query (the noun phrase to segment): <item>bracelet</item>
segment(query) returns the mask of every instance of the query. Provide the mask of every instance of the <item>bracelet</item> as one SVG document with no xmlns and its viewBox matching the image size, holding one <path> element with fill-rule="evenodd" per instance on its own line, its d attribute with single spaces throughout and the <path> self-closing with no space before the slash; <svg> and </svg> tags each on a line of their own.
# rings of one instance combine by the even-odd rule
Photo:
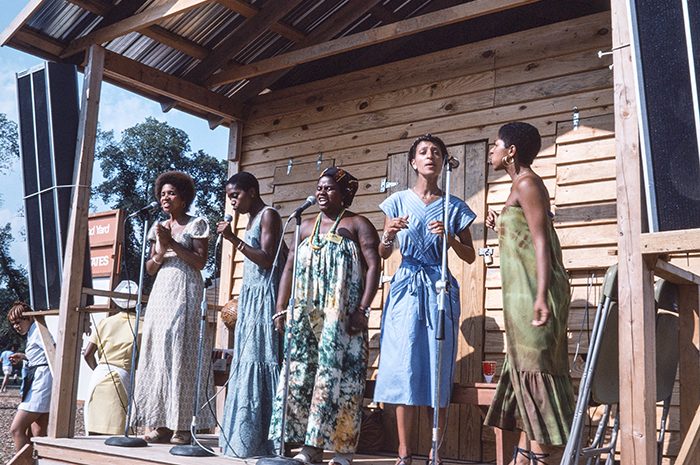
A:
<svg viewBox="0 0 700 465">
<path fill-rule="evenodd" d="M 272 320 L 274 321 L 279 318 L 287 314 L 287 310 L 283 310 L 279 312 L 278 312 L 273 315 Z"/>
<path fill-rule="evenodd" d="M 394 243 L 395 238 L 393 238 L 389 239 L 387 232 L 384 232 L 382 235 L 381 242 L 384 246 L 389 247 L 393 246 L 393 241 Z"/>
<path fill-rule="evenodd" d="M 244 248 L 246 244 L 244 241 L 240 240 L 236 246 L 236 247 L 239 251 L 243 251 Z"/>
<path fill-rule="evenodd" d="M 157 261 L 154 255 L 152 258 L 151 256 L 151 260 L 156 264 L 160 266 L 161 264 L 162 266 L 162 262 Z"/>
</svg>

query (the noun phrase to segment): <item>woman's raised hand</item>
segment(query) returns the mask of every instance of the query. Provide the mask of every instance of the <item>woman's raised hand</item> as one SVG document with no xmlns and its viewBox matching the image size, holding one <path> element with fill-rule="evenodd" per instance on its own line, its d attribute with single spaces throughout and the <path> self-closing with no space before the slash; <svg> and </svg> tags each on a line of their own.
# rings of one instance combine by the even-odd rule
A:
<svg viewBox="0 0 700 465">
<path fill-rule="evenodd" d="M 226 221 L 221 221 L 217 223 L 216 231 L 217 229 L 217 234 L 222 234 L 223 236 L 224 237 L 229 239 L 233 236 L 233 232 L 231 228 L 231 223 Z"/>
<path fill-rule="evenodd" d="M 393 240 L 398 232 L 403 229 L 407 229 L 409 216 L 406 215 L 390 219 L 385 229 L 385 233 L 391 241 Z"/>
<path fill-rule="evenodd" d="M 159 223 L 156 226 L 156 233 L 158 240 L 163 248 L 166 249 L 169 247 L 172 240 L 172 234 L 171 229 L 166 227 Z"/>
<path fill-rule="evenodd" d="M 496 221 L 499 215 L 498 213 L 491 209 L 489 209 L 487 215 L 485 219 L 485 226 L 495 231 L 496 225 Z"/>
</svg>

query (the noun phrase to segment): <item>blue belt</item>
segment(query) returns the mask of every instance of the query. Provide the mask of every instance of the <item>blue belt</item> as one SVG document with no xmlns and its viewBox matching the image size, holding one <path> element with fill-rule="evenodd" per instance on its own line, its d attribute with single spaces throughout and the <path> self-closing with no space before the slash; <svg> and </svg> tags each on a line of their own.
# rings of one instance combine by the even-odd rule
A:
<svg viewBox="0 0 700 465">
<path fill-rule="evenodd" d="M 432 328 L 431 314 L 430 309 L 430 292 L 435 292 L 434 285 L 428 274 L 428 269 L 441 266 L 438 264 L 434 264 L 424 263 L 408 257 L 403 257 L 401 267 L 405 268 L 411 271 L 411 275 L 408 286 L 409 292 L 412 296 L 416 297 L 418 301 L 418 316 L 419 320 L 425 320 L 427 327 Z"/>
</svg>

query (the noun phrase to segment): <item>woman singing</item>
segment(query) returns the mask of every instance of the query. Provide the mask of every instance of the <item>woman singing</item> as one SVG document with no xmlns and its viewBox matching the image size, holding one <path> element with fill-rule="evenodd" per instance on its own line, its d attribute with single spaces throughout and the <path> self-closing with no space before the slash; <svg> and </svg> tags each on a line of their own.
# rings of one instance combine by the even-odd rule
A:
<svg viewBox="0 0 700 465">
<path fill-rule="evenodd" d="M 172 171 L 161 174 L 155 182 L 155 192 L 163 211 L 169 218 L 153 226 L 147 236 L 153 244 L 146 268 L 148 274 L 156 275 L 146 310 L 137 374 L 135 399 L 136 411 L 135 423 L 152 429 L 144 438 L 149 442 L 170 442 L 174 444 L 190 443 L 190 426 L 194 410 L 196 369 L 200 364 L 196 357 L 199 334 L 200 307 L 204 289 L 201 271 L 206 263 L 209 229 L 206 218 L 189 216 L 187 212 L 195 197 L 195 187 L 192 178 L 184 173 Z M 214 421 L 210 409 L 206 407 L 197 412 L 198 427 L 203 428 L 213 427 Z M 213 383 L 208 392 L 201 390 L 200 406 L 204 406 L 213 393 Z M 202 363 L 202 380 L 208 379 L 209 363 Z M 210 335 L 206 340 L 204 354 L 211 354 L 212 339 Z"/>
<path fill-rule="evenodd" d="M 436 348 L 437 297 L 435 285 L 441 276 L 442 239 L 446 239 L 459 258 L 470 264 L 476 259 L 469 227 L 476 217 L 465 202 L 450 195 L 450 214 L 447 229 L 443 222 L 444 196 L 438 185 L 440 174 L 449 156 L 443 140 L 429 134 L 416 139 L 409 151 L 409 163 L 417 175 L 415 185 L 410 189 L 393 194 L 379 206 L 386 215 L 384 230 L 378 253 L 386 260 L 397 247 L 401 254 L 402 262 L 392 279 L 389 293 L 384 306 L 380 347 L 380 360 L 374 397 L 375 402 L 397 404 L 396 412 L 399 444 L 396 465 L 410 465 L 412 461 L 411 429 L 415 406 L 435 406 L 434 392 L 436 365 Z M 460 310 L 459 285 L 450 274 L 449 296 L 446 300 L 445 334 L 441 367 L 440 418 L 441 432 L 445 417 L 444 412 L 450 401 L 455 363 Z M 434 459 L 439 462 L 439 452 Z"/>
<path fill-rule="evenodd" d="M 296 287 L 296 304 L 293 315 L 295 321 L 287 321 L 286 330 L 292 331 L 288 349 L 291 355 L 285 438 L 288 442 L 305 445 L 295 458 L 306 463 L 320 462 L 324 448 L 335 452 L 331 465 L 350 465 L 358 442 L 368 354 L 367 322 L 371 303 L 378 286 L 380 266 L 377 252 L 378 238 L 375 227 L 364 217 L 348 211 L 358 187 L 358 181 L 344 170 L 333 167 L 323 171 L 317 185 L 316 198 L 321 211 L 315 220 L 305 220 L 301 226 L 301 243 L 296 258 L 292 250 L 288 258 L 279 289 L 275 322 L 279 331 L 285 330 L 285 307 L 290 297 L 294 259 L 298 260 Z M 281 419 L 285 384 L 280 381 L 274 405 L 270 437 L 277 441 L 281 435 Z"/>
<path fill-rule="evenodd" d="M 275 305 L 276 292 L 286 254 L 285 246 L 277 263 L 273 263 L 281 235 L 282 223 L 279 213 L 272 207 L 266 205 L 260 197 L 258 180 L 249 172 L 240 172 L 229 179 L 226 184 L 226 193 L 234 210 L 240 214 L 248 214 L 247 228 L 243 239 L 236 237 L 227 221 L 218 223 L 217 232 L 233 243 L 244 257 L 243 281 L 238 302 L 238 315 L 235 328 L 233 361 L 228 386 L 221 432 L 220 444 L 225 454 L 242 458 L 271 454 L 273 450 L 268 434 L 272 408 L 272 400 L 276 389 L 279 371 L 280 343 L 272 322 Z"/>
<path fill-rule="evenodd" d="M 534 126 L 520 121 L 502 126 L 489 158 L 495 170 L 506 171 L 512 181 L 511 192 L 499 216 L 490 210 L 485 225 L 498 231 L 507 353 L 493 402 L 486 417 L 485 424 L 507 430 L 522 429 L 528 436 L 515 451 L 512 462 L 520 464 L 559 464 L 563 446 L 567 440 L 574 410 L 574 395 L 569 372 L 567 339 L 566 335 L 570 297 L 568 276 L 563 265 L 560 245 L 550 217 L 550 196 L 541 178 L 532 170 L 531 165 L 541 146 L 540 134 Z"/>
</svg>

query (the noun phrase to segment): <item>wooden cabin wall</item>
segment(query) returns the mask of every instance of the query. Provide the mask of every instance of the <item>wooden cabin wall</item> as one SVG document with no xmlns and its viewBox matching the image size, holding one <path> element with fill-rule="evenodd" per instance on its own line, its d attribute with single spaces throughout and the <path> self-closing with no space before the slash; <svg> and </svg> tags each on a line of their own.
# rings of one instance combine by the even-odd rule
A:
<svg viewBox="0 0 700 465">
<path fill-rule="evenodd" d="M 549 189 L 565 263 L 571 275 L 572 301 L 569 324 L 569 349 L 575 378 L 579 379 L 605 269 L 616 261 L 616 231 L 612 72 L 607 58 L 599 59 L 596 52 L 610 49 L 610 13 L 602 13 L 330 78 L 257 97 L 243 130 L 241 169 L 255 174 L 260 179 L 262 196 L 286 217 L 313 191 L 321 168 L 332 165 L 342 166 L 360 179 L 360 188 L 351 210 L 367 216 L 381 233 L 384 218 L 377 205 L 392 192 L 380 193 L 381 180 L 388 177 L 390 155 L 406 152 L 415 137 L 430 132 L 442 137 L 448 146 L 457 147 L 482 141 L 493 145 L 498 128 L 507 121 L 524 120 L 537 126 L 543 138 L 543 149 L 533 165 Z M 466 375 L 455 378 L 465 386 L 477 381 L 480 359 L 496 360 L 500 370 L 505 350 L 497 239 L 493 233 L 484 234 L 483 215 L 472 226 L 476 247 L 495 247 L 494 263 L 486 268 L 480 333 L 460 340 L 459 357 L 471 354 Z M 493 433 L 489 428 L 481 428 L 478 410 L 471 406 L 452 406 L 445 446 L 445 457 L 466 460 L 494 460 Z M 504 174 L 486 168 L 486 154 L 472 166 L 484 166 L 487 185 L 480 210 L 502 208 L 511 184 Z M 379 290 L 370 319 L 371 355 L 369 377 L 374 379 L 378 362 L 379 323 L 386 286 Z M 417 453 L 428 454 L 430 417 L 424 409 L 415 433 Z M 674 456 L 678 448 L 677 397 L 665 453 Z M 233 293 L 238 293 L 242 272 L 239 253 L 234 271 Z M 387 446 L 390 450 L 396 442 L 394 428 L 386 428 Z M 572 128 L 573 107 L 579 109 L 580 127 Z M 245 225 L 245 217 L 236 225 L 240 235 Z"/>
</svg>

